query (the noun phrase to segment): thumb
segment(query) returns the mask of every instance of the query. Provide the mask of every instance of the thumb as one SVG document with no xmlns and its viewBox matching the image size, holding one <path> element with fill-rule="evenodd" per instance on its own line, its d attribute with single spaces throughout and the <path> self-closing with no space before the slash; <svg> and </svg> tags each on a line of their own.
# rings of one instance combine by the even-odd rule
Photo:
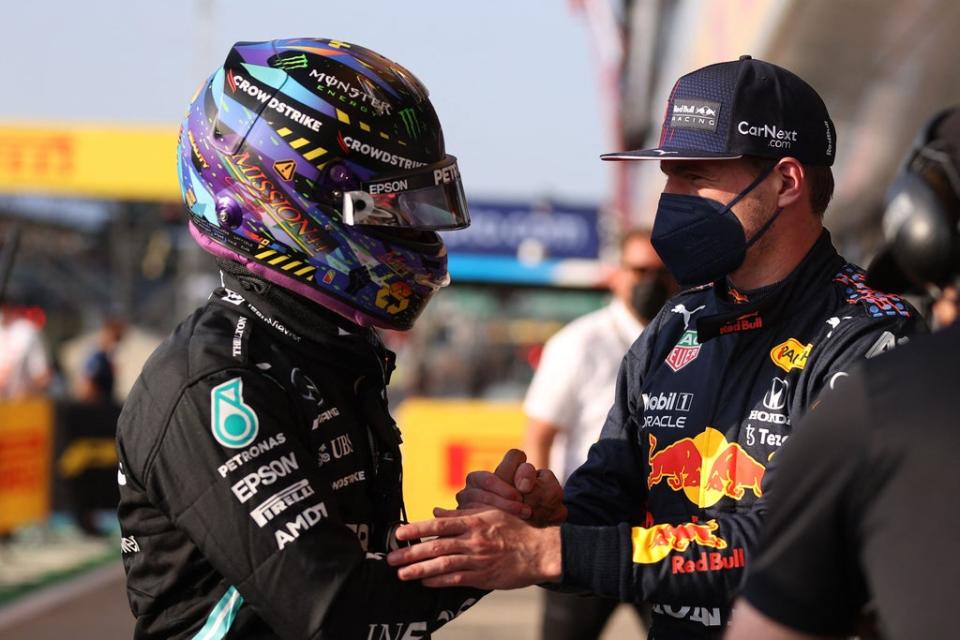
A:
<svg viewBox="0 0 960 640">
<path fill-rule="evenodd" d="M 518 449 L 510 449 L 506 453 L 494 472 L 494 474 L 502 480 L 512 485 L 514 482 L 514 477 L 517 471 L 518 467 L 526 461 L 526 454 L 522 451 Z"/>
<path fill-rule="evenodd" d="M 538 476 L 537 470 L 530 463 L 522 463 L 517 469 L 514 478 L 514 482 L 515 486 L 521 493 L 526 494 L 530 492 L 535 488 Z"/>
</svg>

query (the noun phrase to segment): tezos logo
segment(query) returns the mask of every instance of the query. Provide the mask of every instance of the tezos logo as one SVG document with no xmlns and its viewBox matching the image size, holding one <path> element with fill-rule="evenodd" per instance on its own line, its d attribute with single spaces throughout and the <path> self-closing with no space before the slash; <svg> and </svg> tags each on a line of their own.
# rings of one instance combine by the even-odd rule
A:
<svg viewBox="0 0 960 640">
<path fill-rule="evenodd" d="M 257 435 L 259 426 L 257 415 L 250 406 L 244 403 L 242 396 L 243 385 L 241 377 L 236 377 L 215 387 L 211 391 L 211 422 L 212 432 L 216 440 L 222 445 L 229 448 L 243 448 L 253 442 Z"/>
</svg>

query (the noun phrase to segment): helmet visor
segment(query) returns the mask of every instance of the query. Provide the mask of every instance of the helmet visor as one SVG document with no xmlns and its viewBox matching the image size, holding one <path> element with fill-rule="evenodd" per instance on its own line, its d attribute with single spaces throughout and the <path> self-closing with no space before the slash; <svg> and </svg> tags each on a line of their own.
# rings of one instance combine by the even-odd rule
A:
<svg viewBox="0 0 960 640">
<path fill-rule="evenodd" d="M 345 192 L 343 198 L 343 219 L 346 224 L 380 226 L 424 230 L 448 230 L 466 228 L 469 224 L 469 214 L 455 156 L 448 156 L 440 162 L 422 167 L 415 171 L 362 183 L 360 190 Z"/>
</svg>

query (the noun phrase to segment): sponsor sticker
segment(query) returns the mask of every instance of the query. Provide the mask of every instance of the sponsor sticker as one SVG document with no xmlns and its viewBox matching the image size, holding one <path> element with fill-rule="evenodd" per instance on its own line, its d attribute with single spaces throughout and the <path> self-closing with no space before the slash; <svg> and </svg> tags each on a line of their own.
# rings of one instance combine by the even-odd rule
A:
<svg viewBox="0 0 960 640">
<path fill-rule="evenodd" d="M 677 344 L 665 359 L 665 362 L 675 373 L 689 364 L 697 358 L 701 347 L 697 338 L 697 332 L 693 330 L 687 330 L 683 334 Z"/>
<path fill-rule="evenodd" d="M 315 493 L 308 480 L 303 479 L 273 495 L 268 498 L 249 514 L 257 524 L 261 528 L 271 520 L 291 506 L 306 499 Z"/>
<path fill-rule="evenodd" d="M 803 369 L 814 345 L 809 343 L 805 345 L 794 338 L 789 338 L 788 340 L 775 346 L 770 352 L 771 360 L 779 367 L 788 373 L 795 369 Z"/>
<path fill-rule="evenodd" d="M 771 411 L 781 411 L 786 405 L 787 392 L 789 388 L 789 382 L 786 378 L 773 377 L 771 384 L 771 388 L 765 394 L 763 398 L 763 406 Z"/>
<path fill-rule="evenodd" d="M 757 498 L 763 494 L 761 486 L 765 467 L 753 458 L 736 442 L 728 442 L 723 433 L 708 426 L 703 432 L 692 438 L 682 438 L 656 452 L 657 438 L 652 434 L 648 434 L 649 442 L 648 458 L 650 470 L 647 481 L 649 489 L 663 482 L 673 491 L 682 491 L 689 500 L 701 508 L 710 507 L 725 497 L 740 501 L 747 491 L 752 491 Z"/>
<path fill-rule="evenodd" d="M 347 475 L 332 482 L 331 487 L 333 491 L 338 491 L 352 485 L 366 480 L 365 470 L 359 470 Z"/>
<path fill-rule="evenodd" d="M 226 460 L 223 464 L 218 467 L 218 473 L 225 479 L 229 472 L 235 471 L 248 462 L 271 450 L 275 447 L 286 442 L 285 434 L 281 432 L 255 444 Z"/>
<path fill-rule="evenodd" d="M 722 619 L 719 607 L 712 608 L 684 605 L 676 606 L 664 604 L 652 604 L 652 612 L 659 614 L 669 616 L 676 619 L 684 619 L 699 623 L 707 627 L 718 627 L 722 625 Z"/>
<path fill-rule="evenodd" d="M 717 127 L 717 120 L 721 106 L 719 102 L 697 99 L 676 98 L 672 104 L 670 126 L 676 128 L 694 129 L 715 132 Z"/>
<path fill-rule="evenodd" d="M 242 393 L 243 389 L 243 380 L 239 377 L 235 377 L 211 389 L 211 426 L 213 434 L 218 443 L 229 448 L 242 448 L 248 446 L 256 438 L 259 427 L 258 416 L 252 408 L 243 401 Z"/>
<path fill-rule="evenodd" d="M 737 131 L 742 135 L 746 135 L 768 139 L 768 147 L 777 148 L 790 149 L 793 143 L 797 141 L 798 131 L 781 129 L 774 124 L 762 124 L 758 125 L 752 124 L 747 121 L 740 121 L 737 126 Z"/>
<path fill-rule="evenodd" d="M 633 563 L 648 564 L 659 562 L 674 551 L 685 552 L 692 544 L 719 549 L 724 549 L 728 546 L 726 541 L 714 533 L 720 527 L 716 520 L 710 520 L 701 524 L 691 523 L 675 525 L 661 524 L 650 527 L 634 527 L 632 533 Z"/>
<path fill-rule="evenodd" d="M 282 528 L 274 532 L 276 541 L 278 546 L 278 550 L 282 550 L 288 544 L 295 541 L 302 533 L 308 530 L 324 519 L 328 517 L 328 513 L 324 503 L 322 502 L 306 508 L 292 520 L 285 523 Z"/>
<path fill-rule="evenodd" d="M 292 452 L 264 464 L 245 476 L 231 487 L 234 494 L 240 503 L 244 503 L 257 494 L 260 486 L 268 486 L 299 469 L 299 465 L 294 453 Z"/>
</svg>

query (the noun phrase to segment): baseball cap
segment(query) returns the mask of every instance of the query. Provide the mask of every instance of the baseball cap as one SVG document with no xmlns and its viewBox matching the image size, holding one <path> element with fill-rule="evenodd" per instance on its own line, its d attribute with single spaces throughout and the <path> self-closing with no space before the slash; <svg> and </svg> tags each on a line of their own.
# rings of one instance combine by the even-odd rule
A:
<svg viewBox="0 0 960 640">
<path fill-rule="evenodd" d="M 833 165 L 836 147 L 836 131 L 822 98 L 807 82 L 782 67 L 745 55 L 734 61 L 713 64 L 684 75 L 675 84 L 668 101 L 659 143 L 655 148 L 605 154 L 600 157 L 606 160 L 736 159 L 746 155 L 779 158 L 790 156 L 810 165 Z"/>
</svg>

